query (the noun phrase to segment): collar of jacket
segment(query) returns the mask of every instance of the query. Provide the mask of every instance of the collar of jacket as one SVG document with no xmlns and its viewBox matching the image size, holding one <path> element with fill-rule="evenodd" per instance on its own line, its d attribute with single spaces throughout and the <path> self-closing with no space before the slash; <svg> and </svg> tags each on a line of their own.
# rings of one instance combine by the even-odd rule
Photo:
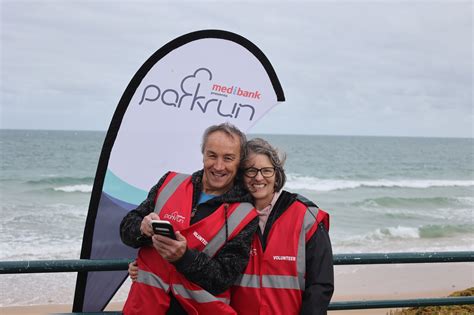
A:
<svg viewBox="0 0 474 315">
<path fill-rule="evenodd" d="M 213 204 L 231 203 L 240 202 L 252 202 L 251 196 L 243 187 L 241 180 L 240 181 L 238 176 L 235 181 L 234 186 L 228 191 L 222 195 L 207 201 L 208 203 Z M 203 171 L 202 169 L 192 174 L 191 180 L 193 184 L 193 208 L 195 207 L 200 197 L 202 190 L 202 183 Z"/>
</svg>

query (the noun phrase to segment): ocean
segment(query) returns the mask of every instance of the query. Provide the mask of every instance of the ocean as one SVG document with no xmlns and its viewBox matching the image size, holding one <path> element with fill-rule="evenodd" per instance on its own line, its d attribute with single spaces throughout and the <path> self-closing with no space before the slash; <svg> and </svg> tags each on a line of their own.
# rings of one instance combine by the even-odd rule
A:
<svg viewBox="0 0 474 315">
<path fill-rule="evenodd" d="M 331 214 L 330 234 L 334 253 L 437 251 L 451 251 L 474 250 L 474 139 L 340 136 L 292 135 L 249 135 L 249 137 L 260 136 L 287 153 L 285 168 L 288 178 L 285 189 L 300 193 Z M 105 134 L 100 131 L 64 131 L 0 130 L 1 171 L 0 176 L 1 213 L 0 220 L 0 260 L 79 259 L 85 222 L 96 169 Z M 0 283 L 0 306 L 72 302 L 75 274 L 25 274 L 21 275 L 2 275 Z M 126 292 L 117 297 L 122 300 Z"/>
</svg>

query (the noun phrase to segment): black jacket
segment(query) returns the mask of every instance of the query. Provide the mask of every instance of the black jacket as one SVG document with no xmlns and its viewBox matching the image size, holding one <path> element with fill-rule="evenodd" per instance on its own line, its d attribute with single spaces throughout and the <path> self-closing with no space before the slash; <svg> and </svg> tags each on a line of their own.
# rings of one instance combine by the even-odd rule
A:
<svg viewBox="0 0 474 315">
<path fill-rule="evenodd" d="M 228 289 L 245 269 L 249 259 L 251 240 L 258 226 L 258 218 L 255 218 L 234 238 L 226 243 L 220 251 L 212 258 L 202 252 L 188 248 L 183 257 L 174 264 L 178 271 L 191 281 L 213 294 L 218 294 Z M 151 245 L 151 239 L 141 235 L 140 226 L 144 217 L 154 211 L 155 201 L 157 193 L 169 173 L 166 173 L 150 191 L 146 200 L 141 203 L 137 208 L 129 212 L 123 219 L 120 226 L 120 233 L 122 241 L 127 245 L 136 248 L 143 246 Z M 202 180 L 203 170 L 192 173 L 193 193 L 193 200 L 192 205 L 193 209 L 197 207 L 195 214 L 191 219 L 191 224 L 198 222 L 214 212 L 222 203 L 251 202 L 251 197 L 242 187 L 241 183 L 236 183 L 232 189 L 226 193 L 201 204 L 197 205 L 202 189 Z M 171 304 L 167 314 L 187 314 L 184 310 L 171 293 Z"/>
<path fill-rule="evenodd" d="M 328 306 L 334 290 L 334 277 L 332 248 L 328 232 L 321 222 L 316 231 L 306 244 L 306 269 L 305 290 L 303 294 L 302 307 L 300 314 L 304 315 L 309 314 L 326 314 Z M 265 231 L 262 233 L 259 227 L 257 234 L 259 235 L 263 250 L 265 250 L 267 242 L 268 235 L 274 222 L 288 209 L 288 207 L 298 199 L 308 206 L 312 206 L 317 207 L 314 203 L 297 194 L 290 193 L 286 191 L 282 191 L 270 214 L 265 227 Z"/>
</svg>

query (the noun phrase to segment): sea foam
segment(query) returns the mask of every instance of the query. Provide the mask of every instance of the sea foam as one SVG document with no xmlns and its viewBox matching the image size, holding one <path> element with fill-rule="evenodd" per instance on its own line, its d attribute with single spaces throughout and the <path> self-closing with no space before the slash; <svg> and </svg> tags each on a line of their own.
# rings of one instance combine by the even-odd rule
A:
<svg viewBox="0 0 474 315">
<path fill-rule="evenodd" d="M 69 192 L 67 193 L 75 192 L 88 193 L 92 192 L 92 185 L 73 185 L 69 186 L 64 186 L 53 188 L 54 191 Z"/>
<path fill-rule="evenodd" d="M 444 187 L 467 187 L 474 186 L 474 180 L 458 180 L 416 179 L 388 180 L 384 179 L 370 180 L 354 180 L 332 179 L 322 179 L 315 177 L 295 175 L 296 174 L 289 174 L 285 187 L 289 189 L 301 190 L 328 191 L 348 189 L 353 189 L 362 187 L 379 188 L 419 188 Z"/>
<path fill-rule="evenodd" d="M 355 242 L 359 242 L 389 240 L 414 239 L 427 239 L 448 237 L 452 237 L 464 234 L 474 238 L 474 229 L 473 225 L 463 224 L 457 225 L 424 225 L 417 227 L 400 226 L 379 228 L 366 234 L 352 237 L 348 240 Z"/>
</svg>

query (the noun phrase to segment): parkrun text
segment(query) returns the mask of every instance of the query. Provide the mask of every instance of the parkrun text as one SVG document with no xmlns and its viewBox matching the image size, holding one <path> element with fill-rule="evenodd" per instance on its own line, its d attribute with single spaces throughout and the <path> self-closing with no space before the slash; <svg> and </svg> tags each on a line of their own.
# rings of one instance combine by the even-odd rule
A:
<svg viewBox="0 0 474 315">
<path fill-rule="evenodd" d="M 252 100 L 260 100 L 261 95 L 259 91 L 247 91 L 237 87 L 227 87 L 216 84 L 213 85 L 209 95 L 202 95 L 200 91 L 202 85 L 209 85 L 208 81 L 212 81 L 212 74 L 210 70 L 205 68 L 199 68 L 194 73 L 183 78 L 180 84 L 180 90 L 170 89 L 163 89 L 156 85 L 152 84 L 146 86 L 143 91 L 139 105 L 141 105 L 145 102 L 159 102 L 166 106 L 174 107 L 178 109 L 187 108 L 191 111 L 197 111 L 203 114 L 215 113 L 223 117 L 234 118 L 245 117 L 252 121 L 255 114 L 255 107 L 247 102 L 226 102 L 226 97 L 231 94 Z"/>
</svg>

